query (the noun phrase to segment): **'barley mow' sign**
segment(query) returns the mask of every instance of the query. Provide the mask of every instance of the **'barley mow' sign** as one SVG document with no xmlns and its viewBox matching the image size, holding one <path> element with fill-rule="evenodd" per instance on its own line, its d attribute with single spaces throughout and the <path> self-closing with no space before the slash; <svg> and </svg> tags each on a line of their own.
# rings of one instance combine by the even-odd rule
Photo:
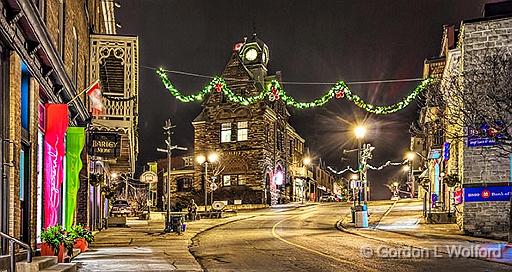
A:
<svg viewBox="0 0 512 272">
<path fill-rule="evenodd" d="M 89 132 L 88 154 L 92 156 L 96 156 L 106 158 L 116 158 L 120 156 L 121 138 L 120 134 L 115 133 L 107 132 Z"/>
</svg>

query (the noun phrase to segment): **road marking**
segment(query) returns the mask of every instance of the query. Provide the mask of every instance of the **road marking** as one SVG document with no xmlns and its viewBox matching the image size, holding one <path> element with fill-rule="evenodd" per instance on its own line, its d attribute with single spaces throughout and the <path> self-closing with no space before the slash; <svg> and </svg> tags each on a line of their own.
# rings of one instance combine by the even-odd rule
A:
<svg viewBox="0 0 512 272">
<path fill-rule="evenodd" d="M 298 217 L 304 214 L 305 213 L 303 213 L 283 219 L 275 224 L 272 228 L 272 235 L 277 239 L 283 242 L 301 249 L 314 253 L 333 260 L 339 262 L 353 266 L 360 266 L 354 263 L 354 262 L 334 257 L 314 249 L 308 248 L 304 246 L 294 243 L 283 238 L 279 235 L 277 234 L 276 230 L 277 226 L 278 226 L 285 221 L 289 220 L 293 218 Z M 363 267 L 365 271 L 373 271 L 378 272 L 379 270 L 368 268 L 370 267 L 364 266 L 366 267 Z"/>
<path fill-rule="evenodd" d="M 397 204 L 398 200 L 396 200 L 388 209 L 384 214 L 379 220 L 379 221 L 375 227 L 372 229 L 378 229 L 380 226 L 381 221 L 390 213 L 393 207 Z"/>
</svg>

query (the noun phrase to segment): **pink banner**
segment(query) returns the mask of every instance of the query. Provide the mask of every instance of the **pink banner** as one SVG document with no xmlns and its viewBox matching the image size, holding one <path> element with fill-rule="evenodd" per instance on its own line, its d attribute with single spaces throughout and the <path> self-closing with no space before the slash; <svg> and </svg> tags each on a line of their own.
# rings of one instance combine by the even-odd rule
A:
<svg viewBox="0 0 512 272">
<path fill-rule="evenodd" d="M 45 216 L 44 227 L 45 229 L 50 226 L 54 226 L 58 224 L 58 211 L 60 204 L 60 195 L 63 179 L 63 159 L 65 155 L 65 135 L 68 125 L 68 109 L 66 104 L 46 104 L 46 126 L 44 156 L 44 210 Z"/>
</svg>

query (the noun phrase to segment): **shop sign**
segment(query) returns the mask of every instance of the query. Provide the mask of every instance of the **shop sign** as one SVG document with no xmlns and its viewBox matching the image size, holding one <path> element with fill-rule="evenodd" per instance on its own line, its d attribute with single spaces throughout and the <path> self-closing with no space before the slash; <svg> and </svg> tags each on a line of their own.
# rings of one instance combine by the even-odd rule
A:
<svg viewBox="0 0 512 272">
<path fill-rule="evenodd" d="M 89 133 L 88 150 L 88 154 L 92 156 L 96 156 L 106 158 L 116 158 L 120 156 L 121 139 L 120 135 L 116 133 L 106 132 L 100 132 L 94 131 Z"/>
<path fill-rule="evenodd" d="M 144 183 L 157 183 L 158 181 L 158 177 L 156 173 L 152 171 L 145 171 L 140 177 L 140 181 Z"/>
<path fill-rule="evenodd" d="M 428 158 L 429 159 L 437 159 L 441 158 L 442 149 L 432 149 L 429 151 Z"/>
<path fill-rule="evenodd" d="M 443 145 L 443 159 L 444 161 L 448 161 L 450 158 L 450 150 L 451 144 L 449 142 L 445 142 Z"/>
<path fill-rule="evenodd" d="M 61 197 L 60 193 L 64 175 L 63 162 L 66 150 L 64 139 L 65 133 L 68 127 L 68 111 L 67 104 L 45 104 L 46 114 L 46 132 L 44 138 L 44 195 L 44 228 L 57 225 L 58 221 Z"/>
<path fill-rule="evenodd" d="M 498 201 L 510 201 L 512 193 L 512 186 L 495 186 L 491 187 L 482 187 L 468 188 L 464 188 L 464 202 L 475 202 Z"/>
<path fill-rule="evenodd" d="M 472 147 L 493 146 L 497 144 L 496 139 L 501 139 L 505 137 L 504 135 L 500 133 L 505 127 L 504 123 L 501 121 L 497 121 L 491 126 L 488 124 L 483 124 L 477 129 L 470 129 L 468 132 L 469 135 L 468 140 L 468 147 Z"/>
</svg>

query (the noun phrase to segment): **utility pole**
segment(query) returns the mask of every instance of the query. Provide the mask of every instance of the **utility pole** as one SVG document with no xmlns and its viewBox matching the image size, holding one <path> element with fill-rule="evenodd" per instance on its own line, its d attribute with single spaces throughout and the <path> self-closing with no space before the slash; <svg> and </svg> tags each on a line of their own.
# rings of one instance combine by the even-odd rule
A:
<svg viewBox="0 0 512 272">
<path fill-rule="evenodd" d="M 166 143 L 167 151 L 167 161 L 168 159 L 167 168 L 167 179 L 166 184 L 167 202 L 166 223 L 166 229 L 168 229 L 167 224 L 169 223 L 170 217 L 170 209 L 171 203 L 170 196 L 171 198 L 170 190 L 171 172 L 172 166 L 171 168 L 172 148 L 171 142 L 172 128 L 176 127 L 172 125 L 171 121 L 169 118 L 165 123 L 164 130 L 167 135 Z"/>
<path fill-rule="evenodd" d="M 167 119 L 163 128 L 168 138 L 165 140 L 166 144 L 166 149 L 158 148 L 157 147 L 157 151 L 167 153 L 167 161 L 168 159 L 167 168 L 166 193 L 167 201 L 166 218 L 165 231 L 170 231 L 170 217 L 171 195 L 171 173 L 172 167 L 171 163 L 172 155 L 172 150 L 174 149 L 185 150 L 189 150 L 184 147 L 173 146 L 171 141 L 171 137 L 173 133 L 171 129 L 175 128 L 170 119 Z"/>
</svg>

